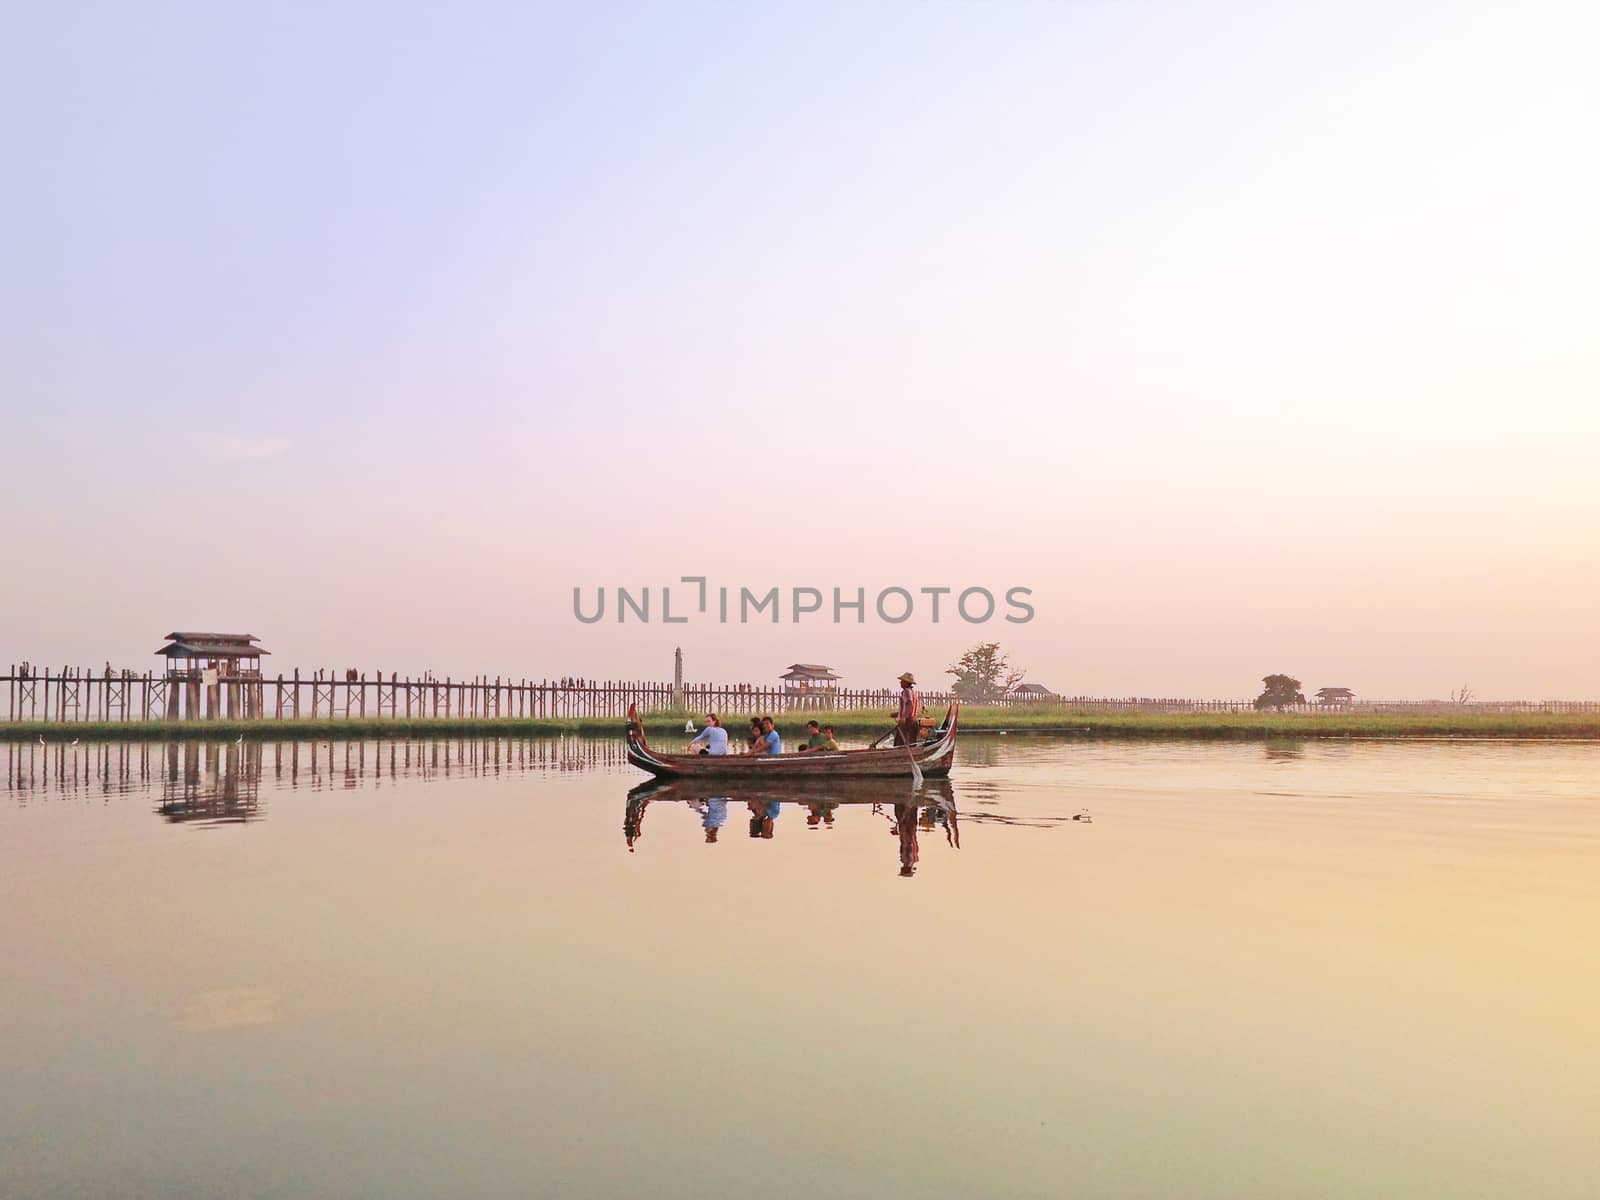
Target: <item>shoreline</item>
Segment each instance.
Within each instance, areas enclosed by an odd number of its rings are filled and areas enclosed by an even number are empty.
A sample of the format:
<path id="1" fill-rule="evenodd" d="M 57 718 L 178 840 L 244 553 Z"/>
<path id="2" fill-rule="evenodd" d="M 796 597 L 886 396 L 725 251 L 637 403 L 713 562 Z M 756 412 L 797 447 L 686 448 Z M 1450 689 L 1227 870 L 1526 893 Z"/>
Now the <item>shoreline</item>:
<path id="1" fill-rule="evenodd" d="M 1442 711 L 1413 714 L 1172 713 L 994 709 L 973 706 L 961 713 L 961 733 L 968 736 L 1039 735 L 1124 739 L 1158 738 L 1188 740 L 1358 739 L 1449 740 L 1600 740 L 1600 716 L 1581 714 L 1477 714 Z M 233 741 L 268 742 L 403 737 L 435 739 L 465 736 L 549 737 L 554 736 L 621 737 L 623 718 L 580 718 L 374 718 L 226 721 L 0 722 L 0 742 L 32 742 L 43 736 L 47 746 L 90 741 Z M 779 725 L 786 737 L 797 741 L 808 718 L 832 724 L 843 740 L 870 740 L 887 730 L 887 718 L 873 713 L 784 713 Z M 646 717 L 646 732 L 666 747 L 684 738 L 683 714 Z M 736 736 L 747 718 L 725 722 Z"/>

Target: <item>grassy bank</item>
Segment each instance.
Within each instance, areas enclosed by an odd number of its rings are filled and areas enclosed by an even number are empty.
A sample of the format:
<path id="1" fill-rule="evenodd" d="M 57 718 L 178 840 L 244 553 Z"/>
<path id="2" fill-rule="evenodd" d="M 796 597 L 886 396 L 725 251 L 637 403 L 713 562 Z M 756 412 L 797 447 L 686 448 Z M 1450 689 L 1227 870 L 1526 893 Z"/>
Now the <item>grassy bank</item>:
<path id="1" fill-rule="evenodd" d="M 1029 733 L 1067 733 L 1090 737 L 1224 739 L 1388 737 L 1539 738 L 1600 739 L 1600 716 L 1577 714 L 1495 714 L 1439 710 L 1409 714 L 1159 713 L 1063 709 L 1059 707 L 992 709 L 972 707 L 962 712 L 962 730 L 968 734 Z M 80 740 L 233 740 L 241 736 L 260 741 L 411 737 L 619 735 L 623 724 L 619 718 L 575 719 L 389 719 L 169 722 L 0 723 L 0 740 L 31 741 L 43 735 L 47 743 Z M 834 725 L 843 740 L 866 741 L 887 729 L 886 716 L 857 712 L 783 715 L 779 727 L 793 740 L 802 734 L 808 715 Z M 684 714 L 647 717 L 647 731 L 665 747 L 674 747 L 683 739 Z M 736 736 L 742 736 L 747 718 L 729 715 L 727 723 Z"/>

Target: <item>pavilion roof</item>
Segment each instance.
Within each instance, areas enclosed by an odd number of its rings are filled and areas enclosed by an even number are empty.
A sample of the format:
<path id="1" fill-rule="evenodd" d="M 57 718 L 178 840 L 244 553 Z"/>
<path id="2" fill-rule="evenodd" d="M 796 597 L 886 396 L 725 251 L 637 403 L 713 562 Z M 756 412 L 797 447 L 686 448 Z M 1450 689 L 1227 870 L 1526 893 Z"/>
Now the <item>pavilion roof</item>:
<path id="1" fill-rule="evenodd" d="M 165 635 L 169 644 L 154 651 L 158 655 L 173 658 L 232 658 L 251 657 L 271 653 L 255 644 L 260 641 L 255 635 L 196 632 L 176 632 Z"/>
<path id="2" fill-rule="evenodd" d="M 837 680 L 841 678 L 828 666 L 817 664 L 795 663 L 790 666 L 787 672 L 779 678 L 787 680 Z"/>

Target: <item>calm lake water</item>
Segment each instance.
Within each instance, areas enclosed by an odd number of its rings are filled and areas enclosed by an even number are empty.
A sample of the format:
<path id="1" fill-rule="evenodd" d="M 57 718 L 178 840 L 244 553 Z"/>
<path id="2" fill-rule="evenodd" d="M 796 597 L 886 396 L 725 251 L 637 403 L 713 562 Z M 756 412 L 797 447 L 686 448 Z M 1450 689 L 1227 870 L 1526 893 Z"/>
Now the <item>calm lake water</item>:
<path id="1" fill-rule="evenodd" d="M 642 799 L 615 743 L 578 740 L 188 746 L 0 747 L 0 975 L 0 1195 L 7 1197 L 591 1196 L 1064 1197 L 1593 1197 L 1600 1193 L 1600 745 L 1348 742 L 1295 745 L 1094 742 L 1015 737 L 966 740 L 949 788 L 807 795 L 658 793 Z"/>

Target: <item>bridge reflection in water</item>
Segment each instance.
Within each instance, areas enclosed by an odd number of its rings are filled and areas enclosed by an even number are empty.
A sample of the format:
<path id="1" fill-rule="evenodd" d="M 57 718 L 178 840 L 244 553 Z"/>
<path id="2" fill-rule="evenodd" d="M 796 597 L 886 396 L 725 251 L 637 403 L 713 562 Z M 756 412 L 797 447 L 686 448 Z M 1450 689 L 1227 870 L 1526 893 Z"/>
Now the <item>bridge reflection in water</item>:
<path id="1" fill-rule="evenodd" d="M 14 804 L 109 802 L 114 797 L 148 798 L 155 813 L 170 823 L 202 828 L 248 824 L 266 818 L 271 791 L 377 789 L 406 780 L 424 781 L 590 772 L 635 778 L 620 738 L 489 738 L 237 742 L 219 741 L 68 743 L 0 742 L 0 786 Z M 914 875 L 930 838 L 958 849 L 961 821 L 1043 827 L 1088 816 L 1009 816 L 999 811 L 995 785 L 980 774 L 960 781 L 931 780 L 914 793 L 908 781 L 785 782 L 780 789 L 731 786 L 734 782 L 648 782 L 627 793 L 624 832 L 629 850 L 639 840 L 647 806 L 670 804 L 694 811 L 708 844 L 721 840 L 726 823 L 737 817 L 753 838 L 767 840 L 788 829 L 829 830 L 840 820 L 881 819 L 899 843 L 901 874 Z M 979 745 L 959 751 L 964 767 L 990 749 Z M 966 805 L 957 811 L 957 787 Z"/>
<path id="2" fill-rule="evenodd" d="M 747 834 L 752 839 L 773 839 L 786 812 L 804 813 L 804 827 L 811 830 L 831 828 L 843 813 L 885 821 L 898 844 L 899 875 L 910 878 L 918 871 L 924 839 L 930 835 L 954 850 L 960 847 L 960 821 L 954 785 L 950 779 L 930 780 L 917 790 L 907 781 L 866 780 L 851 782 L 786 783 L 777 787 L 768 782 L 759 787 L 729 787 L 731 780 L 648 782 L 627 792 L 623 828 L 627 851 L 634 852 L 643 835 L 646 813 L 654 807 L 683 808 L 700 818 L 706 844 L 716 844 L 729 820 L 748 821 Z"/>
<path id="3" fill-rule="evenodd" d="M 0 767 L 4 790 L 18 804 L 85 801 L 131 795 L 150 796 L 156 813 L 171 822 L 202 826 L 245 823 L 266 817 L 263 781 L 268 789 L 349 790 L 408 779 L 422 780 L 627 769 L 620 739 L 492 738 L 296 742 L 206 741 L 94 743 L 87 744 L 22 742 L 0 743 Z"/>

